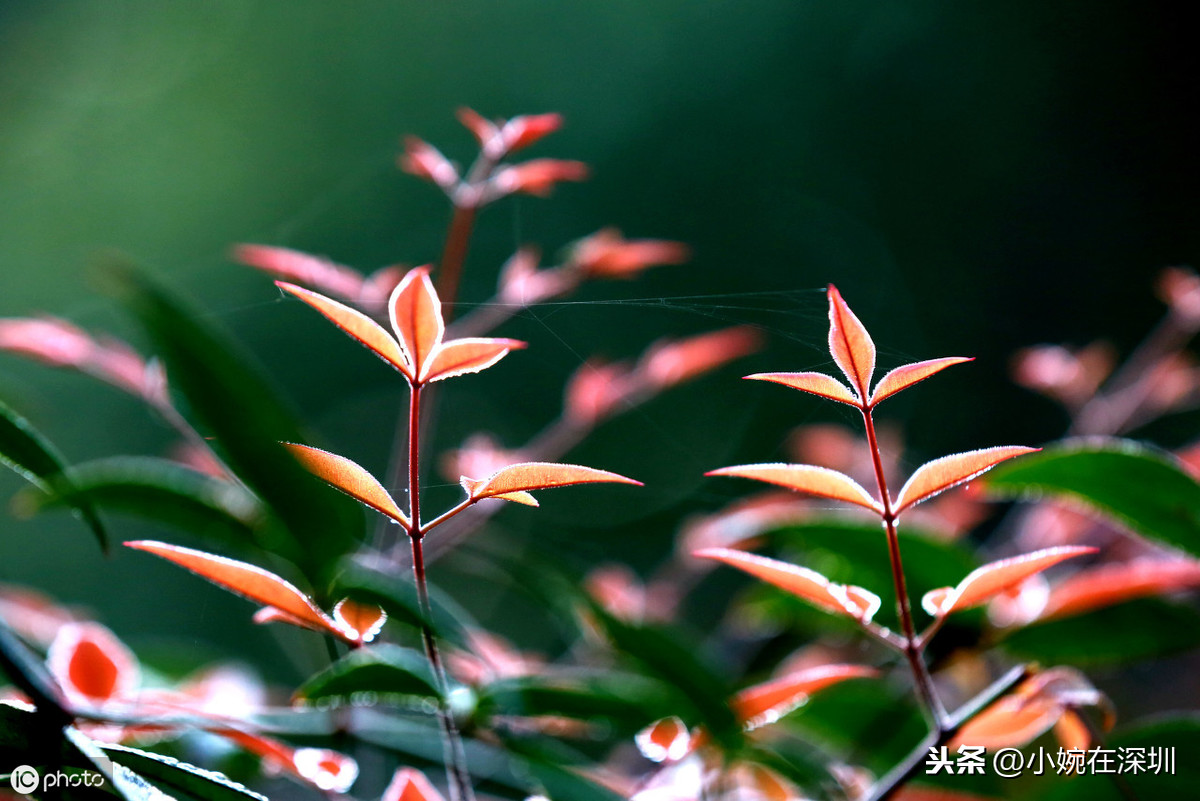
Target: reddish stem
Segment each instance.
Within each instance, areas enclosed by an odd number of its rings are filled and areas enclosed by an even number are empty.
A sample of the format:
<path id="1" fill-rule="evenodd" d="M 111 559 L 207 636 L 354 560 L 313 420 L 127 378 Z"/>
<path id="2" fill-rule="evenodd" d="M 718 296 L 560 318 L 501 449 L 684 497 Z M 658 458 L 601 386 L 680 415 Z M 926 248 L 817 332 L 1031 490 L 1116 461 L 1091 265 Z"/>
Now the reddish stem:
<path id="1" fill-rule="evenodd" d="M 936 693 L 931 676 L 923 658 L 923 642 L 917 640 L 902 562 L 896 524 L 896 517 L 888 490 L 871 409 L 868 404 L 861 408 L 874 469 L 883 507 L 883 521 L 885 525 L 892 574 L 902 632 L 904 639 L 903 650 L 911 668 L 918 693 L 933 719 L 935 729 L 939 734 L 946 729 L 946 713 Z"/>
<path id="2" fill-rule="evenodd" d="M 474 204 L 460 205 L 456 202 L 439 266 L 436 290 L 443 303 L 443 313 L 448 324 L 454 316 L 454 306 L 457 295 L 462 272 L 469 246 L 477 209 Z"/>

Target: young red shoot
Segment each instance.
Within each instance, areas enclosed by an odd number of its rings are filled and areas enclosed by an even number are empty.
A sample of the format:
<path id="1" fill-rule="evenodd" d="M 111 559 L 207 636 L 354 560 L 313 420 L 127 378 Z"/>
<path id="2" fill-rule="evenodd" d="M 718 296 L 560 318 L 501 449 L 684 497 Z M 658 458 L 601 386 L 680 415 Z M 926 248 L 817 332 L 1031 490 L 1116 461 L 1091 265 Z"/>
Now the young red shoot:
<path id="1" fill-rule="evenodd" d="M 977 568 L 969 574 L 954 588 L 946 587 L 933 590 L 927 593 L 922 600 L 922 606 L 932 616 L 943 617 L 957 611 L 973 608 L 1020 584 L 1029 578 L 1064 560 L 1096 552 L 1097 548 L 1078 546 L 1061 546 L 1042 550 L 992 562 Z"/>

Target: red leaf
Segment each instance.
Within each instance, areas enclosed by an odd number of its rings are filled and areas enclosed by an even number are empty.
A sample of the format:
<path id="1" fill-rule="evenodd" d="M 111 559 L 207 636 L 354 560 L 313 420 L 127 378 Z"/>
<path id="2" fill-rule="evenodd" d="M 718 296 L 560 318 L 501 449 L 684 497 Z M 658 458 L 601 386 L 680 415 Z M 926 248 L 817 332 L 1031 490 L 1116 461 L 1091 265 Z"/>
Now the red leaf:
<path id="1" fill-rule="evenodd" d="M 276 609 L 309 625 L 341 636 L 341 631 L 304 593 L 280 577 L 254 565 L 192 549 L 154 541 L 133 541 L 124 543 L 128 547 L 151 553 L 174 563 L 242 597 Z"/>
<path id="2" fill-rule="evenodd" d="M 326 792 L 341 793 L 348 791 L 358 776 L 359 770 L 354 758 L 327 749 L 309 748 L 294 749 L 284 743 L 261 735 L 226 728 L 215 728 L 211 731 L 239 745 L 246 750 L 257 755 L 274 768 L 284 770 Z"/>
<path id="3" fill-rule="evenodd" d="M 797 465 L 777 463 L 745 465 L 722 468 L 708 472 L 707 476 L 734 476 L 756 480 L 785 487 L 791 490 L 859 505 L 881 514 L 883 510 L 881 505 L 860 485 L 848 476 L 831 469 L 810 465 Z"/>
<path id="4" fill-rule="evenodd" d="M 686 262 L 690 256 L 689 248 L 683 243 L 669 240 L 644 239 L 626 240 L 619 229 L 609 227 L 601 230 L 576 242 L 570 250 L 569 265 L 590 278 L 631 278 L 652 266 L 677 265 Z"/>
<path id="5" fill-rule="evenodd" d="M 657 721 L 644 728 L 635 735 L 635 743 L 644 757 L 655 762 L 676 762 L 691 752 L 693 745 L 693 738 L 689 730 L 680 718 L 672 716 Z"/>
<path id="6" fill-rule="evenodd" d="M 547 198 L 558 183 L 564 181 L 577 182 L 587 180 L 590 171 L 585 163 L 574 161 L 542 158 L 531 160 L 514 166 L 503 168 L 496 173 L 492 180 L 498 194 L 524 193 Z"/>
<path id="7" fill-rule="evenodd" d="M 397 770 L 382 796 L 380 801 L 444 801 L 443 797 L 421 772 L 409 767 L 405 767 Z"/>
<path id="8" fill-rule="evenodd" d="M 452 188 L 457 184 L 459 177 L 456 169 L 438 149 L 418 137 L 405 137 L 404 150 L 398 161 L 401 169 L 408 173 L 433 183 L 445 190 Z"/>
<path id="9" fill-rule="evenodd" d="M 425 373 L 431 354 L 441 344 L 445 329 L 440 303 L 430 277 L 428 267 L 420 267 L 409 271 L 393 291 L 389 303 L 389 313 L 392 327 L 409 364 L 413 365 L 413 375 L 418 378 Z"/>
<path id="10" fill-rule="evenodd" d="M 405 355 L 396 341 L 387 331 L 364 314 L 318 293 L 284 282 L 277 281 L 276 285 L 281 289 L 295 296 L 314 308 L 350 336 L 365 346 L 404 375 L 411 378 L 413 374 Z"/>
<path id="11" fill-rule="evenodd" d="M 1028 578 L 1066 559 L 1096 552 L 1096 548 L 1080 546 L 1063 546 L 1045 549 L 989 563 L 972 571 L 952 591 L 945 588 L 929 592 L 921 603 L 930 615 L 944 616 L 956 611 L 975 607 L 1020 584 Z"/>
<path id="12" fill-rule="evenodd" d="M 761 346 L 761 336 L 750 326 L 737 326 L 680 340 L 659 342 L 649 348 L 638 364 L 637 372 L 645 377 L 654 388 L 660 389 L 682 383 L 731 361 L 752 353 Z"/>
<path id="13" fill-rule="evenodd" d="M 409 528 L 409 520 L 382 485 L 368 472 L 356 463 L 344 457 L 305 445 L 285 443 L 286 447 L 305 469 L 337 489 L 398 522 L 404 528 Z"/>
<path id="14" fill-rule="evenodd" d="M 461 124 L 469 130 L 476 139 L 480 146 L 486 148 L 489 142 L 500 133 L 500 129 L 492 122 L 468 107 L 461 107 L 457 110 L 456 115 Z"/>
<path id="15" fill-rule="evenodd" d="M 734 549 L 710 548 L 697 551 L 692 555 L 699 557 L 713 559 L 739 569 L 807 601 L 828 612 L 847 615 L 865 622 L 870 620 L 880 603 L 879 598 L 865 589 L 834 584 L 820 574 L 807 568 Z M 854 590 L 854 598 L 848 596 L 848 590 Z"/>
<path id="16" fill-rule="evenodd" d="M 501 134 L 507 152 L 513 152 L 529 146 L 548 135 L 560 129 L 563 122 L 562 116 L 556 112 L 531 115 L 523 115 L 512 118 L 502 127 Z"/>
<path id="17" fill-rule="evenodd" d="M 293 616 L 274 607 L 266 606 L 256 611 L 252 617 L 253 622 L 261 625 L 271 623 L 283 623 L 311 630 L 324 632 L 326 627 L 318 626 L 312 622 Z"/>
<path id="18" fill-rule="evenodd" d="M 379 606 L 361 603 L 348 599 L 344 599 L 336 604 L 332 612 L 333 620 L 351 640 L 361 643 L 370 643 L 381 630 L 388 617 L 386 612 Z"/>
<path id="19" fill-rule="evenodd" d="M 1011 458 L 1040 450 L 1022 446 L 1001 446 L 954 454 L 931 461 L 916 470 L 902 488 L 895 503 L 894 512 L 898 514 L 906 508 L 975 477 L 1001 462 Z"/>
<path id="20" fill-rule="evenodd" d="M 876 353 L 875 346 L 867 330 L 846 304 L 836 287 L 830 284 L 828 288 L 830 328 L 828 338 L 831 355 L 862 399 L 869 397 L 870 381 L 875 367 Z"/>
<path id="21" fill-rule="evenodd" d="M 874 677 L 880 674 L 875 668 L 859 665 L 827 665 L 794 672 L 783 677 L 749 687 L 737 693 L 731 701 L 732 710 L 749 729 L 772 723 L 806 702 L 812 693 L 831 685 L 848 679 Z"/>
<path id="22" fill-rule="evenodd" d="M 525 462 L 504 467 L 485 480 L 478 480 L 462 477 L 461 482 L 473 501 L 491 497 L 499 497 L 526 503 L 534 499 L 527 496 L 528 500 L 521 500 L 518 494 L 530 491 L 586 483 L 621 483 L 641 486 L 641 482 L 607 471 L 577 465 L 535 462 Z"/>
<path id="23" fill-rule="evenodd" d="M 971 361 L 974 358 L 962 357 L 947 357 L 914 363 L 895 368 L 883 376 L 876 385 L 868 404 L 873 406 L 885 399 L 953 365 Z"/>
<path id="24" fill-rule="evenodd" d="M 1142 597 L 1155 596 L 1200 587 L 1200 562 L 1181 559 L 1145 559 L 1123 564 L 1111 564 L 1083 571 L 1055 585 L 1040 616 L 1041 619 L 1068 617 Z"/>
<path id="25" fill-rule="evenodd" d="M 433 353 L 426 366 L 427 374 L 420 379 L 426 383 L 467 374 L 479 372 L 495 364 L 512 350 L 523 349 L 527 344 L 518 340 L 498 338 L 463 338 L 442 343 Z"/>
<path id="26" fill-rule="evenodd" d="M 326 293 L 336 295 L 352 302 L 359 300 L 364 288 L 364 276 L 357 271 L 324 258 L 285 248 L 250 244 L 244 244 L 234 247 L 233 260 L 272 274 L 288 281 L 307 285 Z"/>
<path id="27" fill-rule="evenodd" d="M 1009 694 L 996 701 L 965 724 L 947 745 L 952 751 L 960 745 L 983 746 L 990 749 L 1022 746 L 1030 742 L 1054 725 L 1066 711 L 1074 707 L 1106 705 L 1105 699 L 1082 674 L 1071 668 L 1060 667 L 1044 671 L 1025 680 Z"/>
<path id="28" fill-rule="evenodd" d="M 140 671 L 136 657 L 110 630 L 100 624 L 88 622 L 84 623 L 68 623 L 60 629 L 48 651 L 47 664 L 50 672 L 61 686 L 68 699 L 74 702 L 95 706 L 112 700 L 131 699 L 140 682 Z"/>
<path id="29" fill-rule="evenodd" d="M 857 407 L 860 405 L 859 399 L 854 395 L 853 391 L 832 377 L 818 372 L 801 372 L 797 373 L 763 373 L 746 376 L 747 380 L 763 380 L 781 384 L 799 390 Z"/>

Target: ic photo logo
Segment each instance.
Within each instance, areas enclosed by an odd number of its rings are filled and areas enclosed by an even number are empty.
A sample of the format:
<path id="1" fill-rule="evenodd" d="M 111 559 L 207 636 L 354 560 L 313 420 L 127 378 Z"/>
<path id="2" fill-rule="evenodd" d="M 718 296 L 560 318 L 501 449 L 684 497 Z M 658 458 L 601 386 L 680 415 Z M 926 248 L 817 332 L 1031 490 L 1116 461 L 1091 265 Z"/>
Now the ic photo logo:
<path id="1" fill-rule="evenodd" d="M 9 781 L 12 788 L 17 794 L 27 794 L 36 791 L 40 784 L 40 777 L 37 771 L 32 767 L 25 765 L 15 767 L 9 777 Z"/>

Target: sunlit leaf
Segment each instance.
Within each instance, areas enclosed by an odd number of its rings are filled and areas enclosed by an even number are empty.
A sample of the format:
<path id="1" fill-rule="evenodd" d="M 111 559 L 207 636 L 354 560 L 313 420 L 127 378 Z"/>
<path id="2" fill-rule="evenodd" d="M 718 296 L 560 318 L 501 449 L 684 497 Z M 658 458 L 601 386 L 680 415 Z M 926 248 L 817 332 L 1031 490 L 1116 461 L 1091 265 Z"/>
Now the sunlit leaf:
<path id="1" fill-rule="evenodd" d="M 904 365 L 891 370 L 878 381 L 869 401 L 869 405 L 873 406 L 885 399 L 933 375 L 950 366 L 970 361 L 974 358 L 960 357 L 945 357 Z"/>
<path id="2" fill-rule="evenodd" d="M 417 696 L 437 698 L 436 684 L 427 659 L 421 652 L 395 645 L 382 644 L 355 650 L 307 680 L 295 693 L 296 698 L 308 700 L 337 699 L 349 703 L 355 694 L 364 693 L 386 696 Z"/>
<path id="3" fill-rule="evenodd" d="M 326 293 L 337 295 L 352 302 L 357 301 L 362 296 L 364 277 L 359 272 L 325 258 L 281 247 L 251 244 L 240 244 L 233 249 L 233 258 L 238 262 L 264 271 L 289 281 L 307 285 Z"/>
<path id="4" fill-rule="evenodd" d="M 641 486 L 641 482 L 607 471 L 577 465 L 535 462 L 527 462 L 506 466 L 486 479 L 478 480 L 463 477 L 461 482 L 473 501 L 495 496 L 527 503 L 521 496 L 507 497 L 529 491 L 587 483 L 620 483 Z"/>
<path id="5" fill-rule="evenodd" d="M 422 376 L 428 372 L 427 362 L 432 353 L 442 341 L 445 329 L 440 302 L 429 276 L 429 267 L 420 267 L 409 271 L 393 291 L 388 305 L 391 323 L 399 344 L 412 368 L 415 377 Z"/>
<path id="6" fill-rule="evenodd" d="M 833 583 L 817 572 L 804 567 L 738 550 L 721 548 L 712 548 L 694 552 L 694 556 L 716 560 L 739 569 L 809 602 L 826 611 L 868 621 L 880 604 L 879 598 L 861 588 L 855 588 L 857 598 L 847 597 L 847 587 Z M 868 600 L 868 606 L 862 603 L 863 599 Z"/>
<path id="7" fill-rule="evenodd" d="M 1027 744 L 1054 725 L 1067 710 L 1083 706 L 1099 706 L 1107 702 L 1082 673 L 1072 668 L 1056 667 L 1036 674 L 1026 679 L 1008 694 L 994 702 L 962 726 L 947 745 L 952 751 L 960 745 L 984 746 L 989 749 L 1020 747 Z"/>
<path id="8" fill-rule="evenodd" d="M 372 475 L 358 464 L 345 457 L 305 445 L 286 443 L 287 448 L 304 468 L 327 483 L 375 510 L 391 518 L 407 529 L 410 525 L 407 517 L 400 509 L 392 497 Z"/>
<path id="9" fill-rule="evenodd" d="M 305 594 L 281 577 L 254 565 L 188 548 L 152 541 L 133 541 L 124 543 L 128 547 L 151 553 L 174 563 L 222 587 L 248 599 L 279 610 L 307 623 L 341 636 L 340 630 Z"/>
<path id="10" fill-rule="evenodd" d="M 1110 564 L 1082 571 L 1054 585 L 1040 617 L 1044 619 L 1065 618 L 1138 598 L 1168 594 L 1200 587 L 1200 562 L 1180 559 L 1141 559 L 1128 563 Z"/>
<path id="11" fill-rule="evenodd" d="M 799 465 L 776 463 L 745 465 L 722 468 L 708 472 L 707 476 L 733 476 L 756 480 L 784 487 L 795 491 L 846 502 L 864 507 L 881 514 L 883 506 L 860 485 L 848 476 L 831 469 L 810 465 Z"/>
<path id="12" fill-rule="evenodd" d="M 926 595 L 921 604 L 930 615 L 944 616 L 953 612 L 974 607 L 986 602 L 1002 592 L 1014 587 L 1030 577 L 1066 559 L 1096 552 L 1097 548 L 1078 546 L 1059 546 L 988 563 L 974 570 L 949 592 L 934 591 Z"/>
<path id="13" fill-rule="evenodd" d="M 876 356 L 876 348 L 867 330 L 846 304 L 836 287 L 830 284 L 828 288 L 830 328 L 828 338 L 830 351 L 835 361 L 857 392 L 859 397 L 864 399 L 869 397 L 871 377 L 874 371 Z"/>
<path id="14" fill-rule="evenodd" d="M 1055 497 L 1082 504 L 1140 534 L 1186 550 L 1193 556 L 1200 557 L 1200 485 L 1169 455 L 1128 440 L 1088 439 L 1065 442 L 1003 467 L 989 475 L 986 485 L 989 490 L 1007 496 Z"/>
<path id="15" fill-rule="evenodd" d="M 691 732 L 684 722 L 676 716 L 670 716 L 658 720 L 639 731 L 634 740 L 641 754 L 653 762 L 673 762 L 683 758 L 692 750 L 692 737 Z"/>
<path id="16" fill-rule="evenodd" d="M 387 619 L 387 613 L 382 607 L 371 604 L 365 604 L 349 599 L 342 599 L 333 607 L 332 614 L 335 623 L 353 640 L 364 643 L 370 643 L 381 630 Z"/>
<path id="17" fill-rule="evenodd" d="M 348 335 L 366 347 L 403 374 L 412 378 L 413 372 L 399 344 L 385 329 L 363 313 L 315 292 L 278 280 L 275 284 L 282 290 L 291 294 L 315 309 Z"/>
<path id="18" fill-rule="evenodd" d="M 857 407 L 859 406 L 859 400 L 851 389 L 832 377 L 818 372 L 785 373 L 762 373 L 745 376 L 749 380 L 760 380 L 773 382 L 799 390 Z"/>
<path id="19" fill-rule="evenodd" d="M 443 797 L 421 772 L 411 768 L 406 767 L 397 770 L 389 783 L 382 796 L 380 801 L 444 801 Z"/>
<path id="20" fill-rule="evenodd" d="M 511 351 L 526 347 L 526 343 L 514 339 L 492 338 L 462 338 L 441 343 L 436 349 L 425 368 L 422 381 L 432 382 L 481 371 L 495 364 Z"/>
<path id="21" fill-rule="evenodd" d="M 806 702 L 811 694 L 833 684 L 850 679 L 875 677 L 880 674 L 876 669 L 861 665 L 825 665 L 803 670 L 741 690 L 731 700 L 732 709 L 749 729 L 772 723 Z"/>
<path id="22" fill-rule="evenodd" d="M 41 489 L 49 493 L 66 493 L 72 491 L 72 482 L 64 476 L 65 464 L 55 448 L 25 419 L 5 404 L 0 401 L 0 464 L 4 464 Z M 107 551 L 107 534 L 91 502 L 85 498 L 78 498 L 67 503 L 74 508 L 96 536 L 102 550 Z"/>
<path id="23" fill-rule="evenodd" d="M 178 799 L 201 801 L 267 801 L 266 797 L 232 781 L 220 773 L 204 769 L 161 755 L 121 745 L 97 743 L 98 747 L 113 761 L 130 769 L 165 789 Z"/>
<path id="24" fill-rule="evenodd" d="M 902 488 L 895 502 L 896 513 L 952 487 L 970 480 L 1002 461 L 1037 451 L 1039 449 L 1020 446 L 1001 446 L 954 454 L 930 461 L 916 470 Z"/>
<path id="25" fill-rule="evenodd" d="M 350 597 L 360 604 L 374 604 L 384 609 L 392 621 L 415 627 L 429 626 L 440 639 L 460 648 L 469 648 L 469 639 L 465 629 L 476 626 L 469 614 L 437 587 L 431 584 L 428 589 L 432 612 L 432 621 L 423 615 L 410 570 L 408 575 L 398 574 L 394 571 L 367 567 L 347 559 L 337 577 L 336 588 L 337 595 Z"/>
<path id="26" fill-rule="evenodd" d="M 71 701 L 88 705 L 98 705 L 115 698 L 128 697 L 140 683 L 140 670 L 136 657 L 108 628 L 96 623 L 67 623 L 59 631 L 47 653 L 47 667 Z"/>

